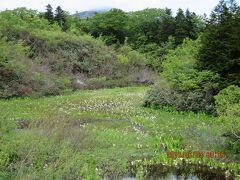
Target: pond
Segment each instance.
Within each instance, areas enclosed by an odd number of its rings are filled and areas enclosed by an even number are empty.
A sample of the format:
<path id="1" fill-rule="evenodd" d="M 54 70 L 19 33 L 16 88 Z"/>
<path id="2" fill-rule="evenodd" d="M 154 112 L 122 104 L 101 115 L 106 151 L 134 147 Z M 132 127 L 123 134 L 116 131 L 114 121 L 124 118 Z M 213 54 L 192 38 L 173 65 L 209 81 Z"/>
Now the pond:
<path id="1" fill-rule="evenodd" d="M 161 165 L 154 165 L 146 167 L 145 172 L 144 174 L 143 172 L 143 179 L 152 180 L 203 180 L 231 180 L 235 180 L 234 179 L 233 175 L 229 175 L 227 178 L 225 171 L 220 169 L 209 168 L 205 166 L 199 167 L 189 166 L 177 168 L 172 168 Z M 116 175 L 109 176 L 106 176 L 102 179 L 107 180 L 117 180 L 115 179 L 124 180 L 136 180 L 140 178 L 135 178 L 138 176 L 136 172 L 132 171 L 132 172 L 125 175 L 121 177 L 117 177 Z"/>

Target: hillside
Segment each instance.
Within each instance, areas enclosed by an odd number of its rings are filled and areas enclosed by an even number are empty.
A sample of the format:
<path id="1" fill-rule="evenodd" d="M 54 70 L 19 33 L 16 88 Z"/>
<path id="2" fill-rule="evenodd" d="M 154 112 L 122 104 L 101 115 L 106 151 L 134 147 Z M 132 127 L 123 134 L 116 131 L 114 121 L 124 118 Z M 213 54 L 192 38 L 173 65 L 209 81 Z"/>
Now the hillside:
<path id="1" fill-rule="evenodd" d="M 101 40 L 97 40 L 87 35 L 78 36 L 70 32 L 62 32 L 57 24 L 49 25 L 47 21 L 39 16 L 38 12 L 21 8 L 15 10 L 0 12 L 0 18 L 1 22 L 0 31 L 3 37 L 0 39 L 1 57 L 0 75 L 1 79 L 0 86 L 0 97 L 5 98 L 16 96 L 36 96 L 55 95 L 71 91 L 77 89 L 108 87 L 117 86 L 123 86 L 140 83 L 152 83 L 155 76 L 149 77 L 154 74 L 145 66 L 146 58 L 142 55 L 127 46 L 123 47 L 118 50 L 107 46 Z M 122 62 L 122 57 L 128 62 Z M 144 71 L 145 75 L 141 76 Z"/>

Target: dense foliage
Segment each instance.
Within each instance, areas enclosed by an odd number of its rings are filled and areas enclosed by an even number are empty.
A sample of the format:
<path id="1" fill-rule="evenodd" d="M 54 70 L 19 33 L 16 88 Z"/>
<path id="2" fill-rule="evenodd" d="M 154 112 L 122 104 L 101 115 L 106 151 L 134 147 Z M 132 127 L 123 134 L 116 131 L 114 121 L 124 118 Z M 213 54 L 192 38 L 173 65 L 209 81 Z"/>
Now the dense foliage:
<path id="1" fill-rule="evenodd" d="M 197 39 L 197 33 L 202 30 L 199 24 L 203 23 L 200 18 L 196 14 L 191 12 L 188 9 L 185 14 L 182 9 L 179 9 L 175 18 L 172 14 L 171 9 L 153 9 L 146 9 L 141 11 L 126 13 L 121 10 L 117 9 L 113 9 L 110 11 L 102 13 L 99 13 L 92 17 L 86 20 L 86 27 L 85 31 L 90 33 L 95 37 L 104 36 L 102 37 L 109 39 L 106 44 L 114 44 L 118 43 L 123 44 L 125 39 L 130 44 L 135 48 L 139 48 L 142 46 L 149 44 L 155 44 L 159 45 L 166 42 L 169 36 L 172 36 L 176 38 L 176 44 L 181 44 L 186 37 Z"/>
<path id="2" fill-rule="evenodd" d="M 173 51 L 170 51 L 164 58 L 162 65 L 163 71 L 161 75 L 166 79 L 167 87 L 161 84 L 154 88 L 150 93 L 150 97 L 146 99 L 146 104 L 152 104 L 161 106 L 166 105 L 174 106 L 178 109 L 199 111 L 214 112 L 214 100 L 213 96 L 217 94 L 222 89 L 228 85 L 239 85 L 240 81 L 240 74 L 239 59 L 240 55 L 239 32 L 239 17 L 239 6 L 233 1 L 229 2 L 221 1 L 213 12 L 209 21 L 206 29 L 197 41 L 184 44 Z M 184 18 L 182 10 L 178 14 L 179 21 Z M 175 43 L 179 40 L 175 37 Z M 183 30 L 178 31 L 183 33 Z M 188 23 L 182 23 L 185 25 Z M 222 106 L 223 109 L 226 108 Z"/>
<path id="3" fill-rule="evenodd" d="M 213 71 L 219 73 L 221 78 L 223 88 L 229 85 L 234 84 L 240 86 L 240 33 L 240 9 L 234 1 L 221 1 L 212 13 L 205 32 L 203 34 L 201 39 L 202 45 L 199 52 L 199 68 Z"/>
<path id="4" fill-rule="evenodd" d="M 196 68 L 196 62 L 197 62 L 195 57 L 198 51 L 199 45 L 199 41 L 186 40 L 183 45 L 177 48 L 173 51 L 170 51 L 163 63 L 163 71 L 161 81 L 151 90 L 146 98 L 145 105 L 148 106 L 173 106 L 180 110 L 203 111 L 209 113 L 214 113 L 214 108 L 213 98 L 218 88 L 218 83 L 219 79 L 218 75 L 210 71 L 198 71 Z"/>
<path id="5" fill-rule="evenodd" d="M 127 28 L 126 30 L 127 22 L 127 17 L 126 13 L 121 10 L 117 9 L 113 9 L 107 12 L 97 14 L 91 18 L 87 24 L 87 30 L 86 32 L 91 34 L 91 35 L 95 37 L 99 37 L 101 36 L 107 45 L 118 44 L 123 44 L 127 35 Z"/>

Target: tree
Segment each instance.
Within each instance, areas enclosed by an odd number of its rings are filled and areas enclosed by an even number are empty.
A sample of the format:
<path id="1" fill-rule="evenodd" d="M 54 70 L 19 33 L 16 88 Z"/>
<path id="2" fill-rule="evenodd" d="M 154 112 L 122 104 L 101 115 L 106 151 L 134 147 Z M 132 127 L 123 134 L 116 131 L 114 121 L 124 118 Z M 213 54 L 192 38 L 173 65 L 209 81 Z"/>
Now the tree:
<path id="1" fill-rule="evenodd" d="M 240 33 L 239 29 L 240 25 L 240 18 L 239 7 L 236 7 L 236 4 L 233 0 L 229 3 L 224 1 L 220 1 L 211 15 L 211 18 L 208 23 L 206 31 L 203 34 L 201 39 L 202 43 L 199 53 L 199 61 L 198 66 L 200 69 L 204 69 L 211 70 L 220 74 L 222 80 L 221 82 L 222 88 L 232 84 L 240 85 L 240 40 Z"/>
<path id="2" fill-rule="evenodd" d="M 126 30 L 128 18 L 126 14 L 126 13 L 119 9 L 113 9 L 109 11 L 104 13 L 98 13 L 94 16 L 88 20 L 88 32 L 95 37 L 102 37 L 107 45 L 118 44 L 123 44 L 127 35 L 127 28 Z"/>
<path id="3" fill-rule="evenodd" d="M 188 37 L 187 25 L 187 21 L 183 11 L 182 9 L 179 9 L 175 18 L 175 24 L 176 22 L 175 27 L 176 25 L 175 33 L 175 37 L 176 43 L 177 45 L 182 44 L 183 40 L 187 37 Z"/>
<path id="4" fill-rule="evenodd" d="M 68 29 L 66 17 L 66 13 L 62 10 L 60 6 L 58 6 L 55 11 L 55 18 L 54 18 L 55 20 L 64 32 L 65 31 Z"/>
<path id="5" fill-rule="evenodd" d="M 151 9 L 147 9 L 140 11 L 133 12 L 129 14 L 129 21 L 128 25 L 129 33 L 128 41 L 134 48 L 138 48 L 142 46 L 144 47 L 147 44 L 153 44 L 160 45 L 164 42 L 168 40 L 168 36 L 171 35 L 172 31 L 171 29 L 172 25 L 171 10 L 167 9 L 168 10 L 152 8 Z"/>
<path id="6" fill-rule="evenodd" d="M 159 28 L 160 43 L 164 43 L 168 41 L 169 37 L 174 35 L 175 33 L 175 20 L 173 16 L 172 17 L 172 13 L 171 9 L 165 9 L 165 11 L 167 15 L 163 17 L 161 24 Z"/>
<path id="7" fill-rule="evenodd" d="M 44 18 L 48 20 L 50 24 L 53 24 L 54 22 L 54 14 L 52 10 L 54 9 L 52 7 L 49 3 L 46 7 L 46 12 L 44 14 Z"/>
<path id="8" fill-rule="evenodd" d="M 185 13 L 186 22 L 187 24 L 186 23 L 187 36 L 192 39 L 196 39 L 197 37 L 194 27 L 194 18 L 196 15 L 195 13 L 191 13 L 188 8 Z"/>

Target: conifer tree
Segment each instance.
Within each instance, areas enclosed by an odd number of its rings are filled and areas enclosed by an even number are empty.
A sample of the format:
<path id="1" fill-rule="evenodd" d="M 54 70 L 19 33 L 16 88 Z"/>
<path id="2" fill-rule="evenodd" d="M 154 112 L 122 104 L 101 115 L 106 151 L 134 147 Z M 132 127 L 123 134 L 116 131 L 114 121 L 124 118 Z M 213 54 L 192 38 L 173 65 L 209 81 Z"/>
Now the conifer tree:
<path id="1" fill-rule="evenodd" d="M 203 34 L 201 39 L 202 45 L 199 52 L 199 69 L 207 69 L 219 73 L 222 79 L 221 83 L 223 87 L 232 84 L 240 85 L 240 18 L 239 7 L 237 7 L 235 1 L 232 0 L 230 3 L 222 0 L 218 4 L 215 9 L 212 13 L 206 30 Z"/>
<path id="2" fill-rule="evenodd" d="M 58 6 L 55 11 L 55 18 L 54 18 L 55 20 L 64 32 L 65 31 L 67 30 L 66 16 L 65 13 L 60 6 Z"/>
<path id="3" fill-rule="evenodd" d="M 182 9 L 179 9 L 175 18 L 175 37 L 176 43 L 177 45 L 181 44 L 186 37 L 188 37 L 187 27 L 187 23 L 186 18 Z"/>
<path id="4" fill-rule="evenodd" d="M 52 10 L 54 9 L 52 7 L 49 3 L 46 7 L 46 12 L 44 14 L 44 18 L 48 20 L 50 24 L 53 24 L 54 22 L 54 14 Z"/>
<path id="5" fill-rule="evenodd" d="M 194 28 L 194 21 L 193 23 L 194 16 L 196 16 L 195 14 L 190 12 L 188 8 L 185 13 L 186 22 L 186 26 L 187 36 L 192 39 L 196 39 L 196 35 L 197 36 L 195 31 Z"/>

